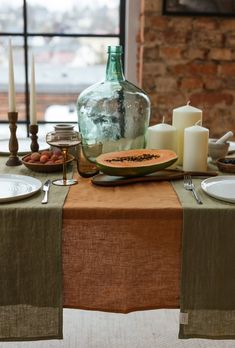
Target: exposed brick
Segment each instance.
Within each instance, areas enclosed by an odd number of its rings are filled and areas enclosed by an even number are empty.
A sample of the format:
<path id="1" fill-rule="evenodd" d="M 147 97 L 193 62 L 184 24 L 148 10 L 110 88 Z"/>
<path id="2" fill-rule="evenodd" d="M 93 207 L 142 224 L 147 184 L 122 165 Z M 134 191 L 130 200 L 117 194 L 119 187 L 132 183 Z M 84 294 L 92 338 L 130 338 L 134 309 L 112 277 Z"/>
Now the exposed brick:
<path id="1" fill-rule="evenodd" d="M 205 111 L 207 117 L 203 117 L 205 126 L 209 128 L 210 130 L 210 137 L 218 138 L 222 136 L 225 132 L 231 130 L 235 132 L 233 120 L 234 116 L 232 111 L 225 107 L 219 107 L 215 108 L 211 108 Z"/>
<path id="2" fill-rule="evenodd" d="M 207 32 L 203 31 L 196 31 L 192 33 L 191 45 L 194 47 L 201 48 L 205 48 L 207 49 L 213 47 L 219 47 L 217 48 L 223 47 L 224 41 L 224 36 L 221 32 L 215 31 L 211 31 Z"/>
<path id="3" fill-rule="evenodd" d="M 194 62 L 186 64 L 179 64 L 172 67 L 171 66 L 171 71 L 172 71 L 177 75 L 184 77 L 185 75 L 190 76 L 203 75 L 215 75 L 217 71 L 217 65 L 212 63 Z"/>
<path id="4" fill-rule="evenodd" d="M 233 63 L 225 63 L 221 65 L 220 64 L 218 71 L 220 75 L 227 76 L 234 76 L 235 74 L 235 64 Z"/>
<path id="5" fill-rule="evenodd" d="M 143 68 L 143 77 L 146 78 L 147 76 L 147 79 L 149 75 L 156 76 L 163 76 L 165 74 L 166 70 L 166 66 L 163 62 L 155 63 L 157 62 L 147 63 L 145 61 Z"/>
<path id="6" fill-rule="evenodd" d="M 173 108 L 184 105 L 190 99 L 193 105 L 203 110 L 203 124 L 210 129 L 210 136 L 220 136 L 227 130 L 231 129 L 235 132 L 234 120 L 235 98 L 235 22 L 233 18 L 192 16 L 181 17 L 177 16 L 161 16 L 161 8 L 162 0 L 144 0 L 145 6 L 143 29 L 144 37 L 141 42 L 146 50 L 143 59 L 143 83 L 151 97 L 152 107 L 151 121 L 160 122 L 163 115 L 167 116 L 167 120 L 171 118 Z"/>
<path id="7" fill-rule="evenodd" d="M 224 84 L 224 88 L 233 90 L 234 92 L 235 90 L 235 75 L 234 77 L 226 78 L 223 83 Z"/>
<path id="8" fill-rule="evenodd" d="M 230 33 L 225 35 L 225 46 L 231 48 L 235 48 L 235 33 L 234 31 Z"/>
<path id="9" fill-rule="evenodd" d="M 212 48 L 209 53 L 208 56 L 209 59 L 216 60 L 232 60 L 232 53 L 231 49 L 225 48 Z"/>
<path id="10" fill-rule="evenodd" d="M 183 78 L 180 84 L 180 88 L 190 90 L 201 89 L 203 86 L 203 80 L 200 78 Z"/>
<path id="11" fill-rule="evenodd" d="M 187 39 L 187 35 L 185 32 L 181 31 L 176 32 L 175 30 L 168 30 L 163 33 L 164 39 L 164 43 L 167 45 L 172 45 L 176 46 L 177 45 L 181 45 L 181 46 L 186 44 Z"/>
<path id="12" fill-rule="evenodd" d="M 169 17 L 165 17 L 157 15 L 152 15 L 154 16 L 148 16 L 148 18 L 145 23 L 146 27 L 150 27 L 151 29 L 160 30 L 166 30 L 168 28 L 170 21 Z"/>
<path id="13" fill-rule="evenodd" d="M 160 45 L 164 43 L 165 39 L 164 37 L 164 33 L 162 32 L 158 32 L 156 35 L 156 31 L 147 28 L 144 32 L 144 40 L 146 44 L 147 47 L 154 47 L 158 44 Z"/>
<path id="14" fill-rule="evenodd" d="M 207 50 L 205 49 L 194 48 L 190 47 L 186 47 L 186 48 L 183 55 L 185 57 L 183 58 L 188 58 L 189 60 L 200 59 L 204 59 L 206 55 Z"/>
<path id="15" fill-rule="evenodd" d="M 191 95 L 190 97 L 191 103 L 197 105 L 201 105 L 202 107 L 209 106 L 213 106 L 217 104 L 220 105 L 232 105 L 234 98 L 232 94 L 231 93 L 221 92 L 212 92 L 208 93 L 204 92 L 205 93 L 196 93 Z"/>
<path id="16" fill-rule="evenodd" d="M 234 18 L 229 18 L 227 19 L 221 19 L 219 25 L 220 23 L 220 29 L 222 32 L 235 31 L 235 23 Z"/>
<path id="17" fill-rule="evenodd" d="M 150 94 L 151 93 L 155 93 L 156 87 L 156 78 L 153 76 L 148 76 L 148 78 L 145 78 L 143 85 L 144 86 L 142 86 L 145 91 Z"/>
<path id="18" fill-rule="evenodd" d="M 162 0 L 148 0 L 144 2 L 144 9 L 147 13 L 147 11 L 153 12 L 152 11 L 158 12 L 158 13 L 162 11 Z"/>
<path id="19" fill-rule="evenodd" d="M 144 55 L 143 57 L 146 62 L 150 61 L 154 61 L 158 59 L 159 57 L 159 48 L 157 47 L 146 47 L 144 50 Z"/>
<path id="20" fill-rule="evenodd" d="M 195 18 L 193 22 L 193 29 L 196 30 L 202 30 L 206 32 L 209 30 L 214 30 L 218 28 L 219 26 L 219 24 L 217 18 L 213 17 L 205 17 L 207 18 L 201 17 L 197 17 L 199 18 Z"/>
<path id="21" fill-rule="evenodd" d="M 193 18 L 191 17 L 184 17 L 183 19 L 178 17 L 172 17 L 172 19 L 170 23 L 169 22 L 169 27 L 174 30 L 178 32 L 178 31 L 182 31 L 186 32 L 187 31 L 192 30 L 193 22 Z"/>
<path id="22" fill-rule="evenodd" d="M 156 90 L 157 94 L 159 92 L 163 93 L 162 92 L 166 93 L 168 92 L 175 91 L 177 88 L 177 83 L 175 79 L 171 77 L 161 77 L 156 79 Z"/>
<path id="23" fill-rule="evenodd" d="M 181 59 L 182 57 L 181 52 L 182 54 L 182 49 L 178 47 L 160 47 L 160 57 L 164 59 L 173 59 L 173 60 L 177 59 Z"/>
<path id="24" fill-rule="evenodd" d="M 184 105 L 186 105 L 188 99 L 188 95 L 184 95 L 178 91 L 178 93 L 169 93 L 159 94 L 161 93 L 156 94 L 156 98 L 153 98 L 153 101 L 157 101 L 156 105 L 161 108 L 168 108 L 170 112 L 176 107 Z"/>
<path id="25" fill-rule="evenodd" d="M 221 78 L 216 78 L 210 77 L 205 79 L 204 84 L 205 89 L 210 90 L 217 90 L 221 88 L 222 88 L 223 84 L 223 80 L 219 79 Z"/>

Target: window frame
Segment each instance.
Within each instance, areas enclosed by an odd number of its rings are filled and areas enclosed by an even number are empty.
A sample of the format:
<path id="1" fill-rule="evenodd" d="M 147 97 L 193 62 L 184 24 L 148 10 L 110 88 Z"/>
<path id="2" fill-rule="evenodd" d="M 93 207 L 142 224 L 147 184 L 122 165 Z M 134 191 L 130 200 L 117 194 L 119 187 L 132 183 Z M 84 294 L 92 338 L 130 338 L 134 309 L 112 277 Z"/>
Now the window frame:
<path id="1" fill-rule="evenodd" d="M 27 24 L 28 22 L 27 4 L 27 0 L 22 0 L 23 12 L 23 33 L 15 32 L 1 32 L 0 36 L 11 37 L 23 37 L 24 66 L 25 84 L 24 90 L 25 102 L 25 120 L 19 121 L 19 123 L 27 125 L 27 134 L 30 134 L 28 129 L 30 120 L 29 111 L 30 94 L 29 96 L 29 78 L 28 74 L 29 66 L 29 52 L 28 39 L 31 37 L 41 36 L 42 37 L 74 37 L 79 38 L 83 37 L 87 38 L 92 37 L 99 38 L 119 38 L 119 44 L 123 46 L 123 50 L 125 53 L 126 33 L 125 27 L 126 23 L 126 0 L 120 0 L 119 13 L 119 34 L 103 34 L 81 33 L 59 33 L 55 32 L 51 33 L 42 33 L 38 32 L 34 33 L 29 32 Z M 37 123 L 43 124 L 47 124 L 54 123 L 54 121 L 40 121 Z M 6 123 L 9 121 L 0 120 L 0 123 Z M 125 57 L 123 54 L 123 65 L 125 65 Z"/>

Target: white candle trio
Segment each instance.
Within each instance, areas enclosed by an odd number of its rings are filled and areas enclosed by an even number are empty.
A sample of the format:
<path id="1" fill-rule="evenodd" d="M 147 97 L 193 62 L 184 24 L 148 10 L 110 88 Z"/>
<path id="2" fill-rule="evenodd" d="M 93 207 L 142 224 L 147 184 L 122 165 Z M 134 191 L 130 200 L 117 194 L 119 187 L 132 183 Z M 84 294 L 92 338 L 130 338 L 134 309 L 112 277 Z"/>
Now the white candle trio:
<path id="1" fill-rule="evenodd" d="M 207 171 L 208 142 L 209 138 L 209 130 L 201 126 L 202 122 L 202 110 L 196 108 L 191 106 L 188 101 L 187 105 L 177 108 L 173 110 L 173 125 L 166 124 L 163 117 L 163 122 L 148 128 L 147 135 L 147 148 L 158 149 L 169 149 L 175 151 L 178 157 L 177 165 L 183 165 L 183 171 Z"/>
<path id="2" fill-rule="evenodd" d="M 8 96 L 8 100 L 9 104 L 8 109 L 9 112 L 16 112 L 15 91 L 14 75 L 14 71 L 13 56 L 11 39 L 9 39 L 9 52 L 8 56 L 9 68 L 9 79 Z M 30 95 L 30 124 L 35 125 L 37 124 L 36 107 L 36 99 L 35 78 L 35 71 L 34 58 L 32 55 L 31 70 L 31 74 Z"/>

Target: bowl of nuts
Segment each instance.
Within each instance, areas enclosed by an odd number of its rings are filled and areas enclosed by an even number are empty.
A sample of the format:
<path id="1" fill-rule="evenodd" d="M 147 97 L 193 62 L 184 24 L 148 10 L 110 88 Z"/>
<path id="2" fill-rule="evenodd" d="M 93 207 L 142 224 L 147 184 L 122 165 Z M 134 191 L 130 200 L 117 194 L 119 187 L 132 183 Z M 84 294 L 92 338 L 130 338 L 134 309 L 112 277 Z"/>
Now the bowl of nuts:
<path id="1" fill-rule="evenodd" d="M 231 173 L 235 173 L 235 157 L 223 157 L 225 158 L 221 158 L 217 159 L 216 164 L 221 172 Z"/>
<path id="2" fill-rule="evenodd" d="M 51 151 L 34 152 L 26 155 L 22 158 L 22 163 L 28 168 L 33 171 L 38 172 L 46 172 L 44 173 L 53 172 L 57 172 L 62 171 L 63 167 L 63 156 L 60 149 L 55 149 Z M 73 155 L 68 154 L 66 164 L 72 162 L 74 159 Z"/>

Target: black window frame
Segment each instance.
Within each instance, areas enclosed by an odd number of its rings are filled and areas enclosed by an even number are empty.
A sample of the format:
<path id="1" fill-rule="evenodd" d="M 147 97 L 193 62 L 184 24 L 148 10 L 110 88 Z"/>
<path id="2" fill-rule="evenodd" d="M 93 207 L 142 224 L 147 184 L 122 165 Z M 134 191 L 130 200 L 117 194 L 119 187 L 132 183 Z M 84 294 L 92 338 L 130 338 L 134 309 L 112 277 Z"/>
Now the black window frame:
<path id="1" fill-rule="evenodd" d="M 28 31 L 27 22 L 28 17 L 27 8 L 27 0 L 22 0 L 23 10 L 23 33 L 15 32 L 1 32 L 0 36 L 10 37 L 14 37 L 18 36 L 23 38 L 24 63 L 25 85 L 24 91 L 25 99 L 25 112 L 26 116 L 25 120 L 19 121 L 19 123 L 27 125 L 27 132 L 29 135 L 29 124 L 30 120 L 29 111 L 29 103 L 30 99 L 29 90 L 29 82 L 28 69 L 29 65 L 28 52 L 28 38 L 37 36 L 46 37 L 77 37 L 75 38 L 84 37 L 88 37 L 90 38 L 94 37 L 107 38 L 119 38 L 119 43 L 123 48 L 123 52 L 125 52 L 125 28 L 126 8 L 126 0 L 120 0 L 119 13 L 119 34 L 99 34 L 85 33 L 81 34 L 77 33 L 59 33 L 55 32 L 51 33 L 39 33 L 41 32 L 32 33 Z M 55 123 L 52 121 L 40 121 L 38 123 L 42 124 L 46 124 Z M 8 121 L 0 120 L 0 123 L 8 123 Z M 125 53 L 123 55 L 123 67 L 125 62 L 124 56 Z"/>

